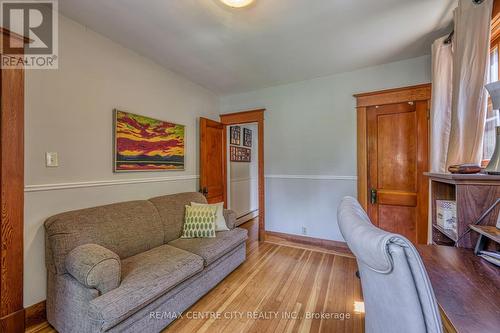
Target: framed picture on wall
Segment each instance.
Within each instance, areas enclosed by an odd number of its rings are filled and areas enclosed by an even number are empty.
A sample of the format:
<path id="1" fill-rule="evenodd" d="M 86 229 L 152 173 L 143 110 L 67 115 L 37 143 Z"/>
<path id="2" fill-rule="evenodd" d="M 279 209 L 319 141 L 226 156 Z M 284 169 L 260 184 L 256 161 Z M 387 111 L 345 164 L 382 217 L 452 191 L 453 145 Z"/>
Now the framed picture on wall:
<path id="1" fill-rule="evenodd" d="M 252 130 L 245 128 L 243 130 L 243 146 L 250 147 L 252 147 Z"/>
<path id="2" fill-rule="evenodd" d="M 185 126 L 123 111 L 114 110 L 114 172 L 153 171 L 180 170 L 184 170 L 185 148 L 184 144 L 185 136 Z"/>
<path id="3" fill-rule="evenodd" d="M 230 129 L 230 144 L 235 145 L 240 145 L 241 143 L 241 127 L 239 126 L 231 126 Z"/>
<path id="4" fill-rule="evenodd" d="M 251 149 L 240 147 L 234 146 L 230 146 L 230 161 L 233 162 L 251 162 Z"/>

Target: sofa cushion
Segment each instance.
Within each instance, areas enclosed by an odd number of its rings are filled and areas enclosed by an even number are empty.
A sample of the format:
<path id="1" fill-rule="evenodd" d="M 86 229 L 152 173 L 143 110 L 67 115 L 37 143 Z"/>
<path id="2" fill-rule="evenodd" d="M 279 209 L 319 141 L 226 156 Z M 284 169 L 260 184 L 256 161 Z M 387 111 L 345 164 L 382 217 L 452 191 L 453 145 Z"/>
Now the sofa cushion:
<path id="1" fill-rule="evenodd" d="M 216 214 L 217 208 L 209 205 L 205 205 L 201 206 L 185 206 L 185 219 L 183 227 L 183 232 L 181 238 L 212 238 L 216 237 L 215 224 Z"/>
<path id="2" fill-rule="evenodd" d="M 164 236 L 162 224 L 158 212 L 152 203 L 146 200 L 125 202 L 67 212 L 53 216 L 46 220 L 45 225 L 47 243 L 46 248 L 47 253 L 46 262 L 48 269 L 59 274 L 66 273 L 65 260 L 70 251 L 81 245 L 88 244 L 96 244 L 108 249 L 118 255 L 121 260 L 164 244 Z"/>
<path id="3" fill-rule="evenodd" d="M 237 215 L 235 211 L 226 209 L 223 210 L 223 214 L 225 221 L 225 222 L 229 230 L 231 230 L 235 228 L 236 226 Z"/>
<path id="4" fill-rule="evenodd" d="M 204 259 L 205 266 L 209 265 L 242 243 L 249 237 L 246 229 L 236 228 L 235 229 L 228 231 L 217 232 L 215 238 L 205 238 L 183 239 L 177 239 L 168 243 L 169 245 L 188 251 L 197 255 Z"/>
<path id="5" fill-rule="evenodd" d="M 153 249 L 126 259 L 122 261 L 122 280 L 119 287 L 91 301 L 89 309 L 89 315 L 92 320 L 101 321 L 103 326 L 103 330 L 107 330 L 146 306 L 188 278 L 203 270 L 203 259 L 197 255 L 169 245 L 163 245 Z"/>
<path id="6" fill-rule="evenodd" d="M 184 221 L 185 206 L 190 204 L 192 202 L 202 203 L 206 204 L 207 202 L 205 197 L 201 193 L 195 192 L 189 192 L 185 193 L 182 193 L 157 197 L 148 200 L 155 206 L 159 213 L 164 230 L 164 244 L 180 237 Z"/>
<path id="7" fill-rule="evenodd" d="M 216 210 L 215 231 L 226 231 L 230 230 L 226 224 L 226 220 L 224 214 L 224 202 L 217 203 L 213 204 L 203 204 L 192 202 L 191 201 L 191 206 L 203 206 L 207 205 L 216 208 Z"/>

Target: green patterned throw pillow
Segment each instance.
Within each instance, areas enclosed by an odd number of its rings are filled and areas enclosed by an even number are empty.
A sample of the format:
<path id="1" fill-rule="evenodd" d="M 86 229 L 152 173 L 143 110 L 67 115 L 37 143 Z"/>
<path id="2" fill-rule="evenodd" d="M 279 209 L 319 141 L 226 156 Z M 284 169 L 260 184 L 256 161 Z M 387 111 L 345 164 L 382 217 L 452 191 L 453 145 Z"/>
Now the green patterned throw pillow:
<path id="1" fill-rule="evenodd" d="M 189 206 L 185 205 L 185 215 L 182 238 L 211 238 L 216 237 L 215 228 L 216 213 L 217 209 L 216 207 L 206 206 Z"/>

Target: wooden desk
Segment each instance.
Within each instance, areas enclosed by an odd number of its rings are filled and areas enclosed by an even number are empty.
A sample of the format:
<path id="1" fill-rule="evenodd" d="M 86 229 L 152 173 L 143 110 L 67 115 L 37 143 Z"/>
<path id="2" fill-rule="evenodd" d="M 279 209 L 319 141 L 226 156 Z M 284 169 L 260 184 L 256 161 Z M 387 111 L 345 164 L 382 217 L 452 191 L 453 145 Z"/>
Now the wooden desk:
<path id="1" fill-rule="evenodd" d="M 425 246 L 420 244 L 417 248 L 422 258 L 432 284 L 443 318 L 443 323 L 447 331 L 464 333 L 491 332 L 498 332 L 500 327 L 500 269 L 473 254 L 472 250 L 468 249 L 431 245 Z"/>

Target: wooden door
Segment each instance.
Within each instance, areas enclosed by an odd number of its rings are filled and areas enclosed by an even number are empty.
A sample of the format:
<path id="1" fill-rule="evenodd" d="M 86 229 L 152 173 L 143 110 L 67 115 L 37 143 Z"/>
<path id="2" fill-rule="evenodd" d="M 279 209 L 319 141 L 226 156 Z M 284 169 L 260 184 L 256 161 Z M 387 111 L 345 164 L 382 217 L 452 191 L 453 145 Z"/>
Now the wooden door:
<path id="1" fill-rule="evenodd" d="M 224 148 L 225 142 L 225 134 L 224 125 L 218 122 L 204 118 L 200 118 L 200 192 L 204 194 L 209 203 L 225 202 L 225 188 L 226 180 Z"/>
<path id="2" fill-rule="evenodd" d="M 427 238 L 428 183 L 426 177 L 422 174 L 427 171 L 428 163 L 428 101 L 417 101 L 367 107 L 367 147 L 368 169 L 368 213 L 373 223 L 382 229 L 392 232 L 402 234 L 414 243 L 425 243 Z"/>

